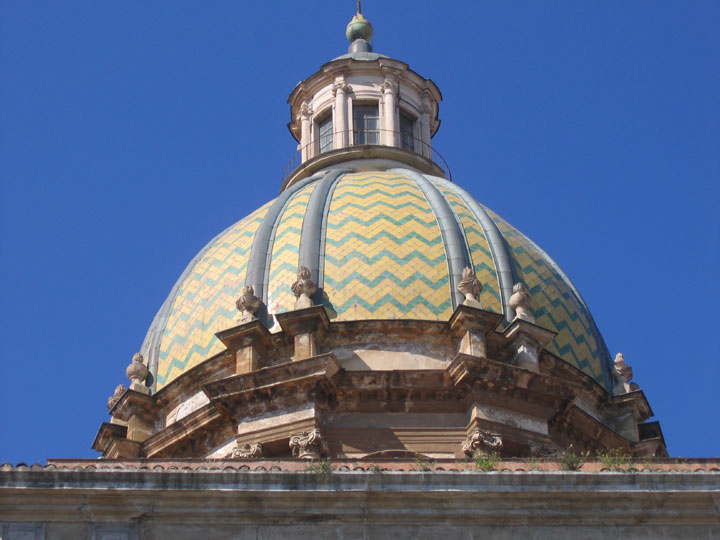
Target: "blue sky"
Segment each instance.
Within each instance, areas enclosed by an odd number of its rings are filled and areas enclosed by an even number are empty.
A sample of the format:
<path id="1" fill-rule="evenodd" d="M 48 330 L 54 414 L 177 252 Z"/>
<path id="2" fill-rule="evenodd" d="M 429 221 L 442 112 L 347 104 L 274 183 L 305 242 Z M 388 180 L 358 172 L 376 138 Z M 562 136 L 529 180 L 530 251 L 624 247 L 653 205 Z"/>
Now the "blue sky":
<path id="1" fill-rule="evenodd" d="M 355 8 L 352 1 L 263 2 L 162 0 L 124 2 L 4 0 L 0 12 L 0 462 L 42 462 L 49 457 L 95 457 L 89 445 L 107 413 L 105 403 L 140 344 L 154 314 L 187 263 L 213 236 L 277 194 L 284 166 L 294 152 L 286 100 L 294 85 L 347 48 L 344 29 Z M 364 11 L 375 27 L 375 50 L 404 61 L 440 86 L 442 125 L 433 143 L 450 164 L 454 180 L 552 254 L 583 294 L 612 353 L 623 351 L 662 426 L 669 449 L 674 456 L 718 456 L 720 445 L 718 406 L 720 302 L 720 69 L 720 4 L 716 1 L 576 1 L 384 2 L 365 0 Z"/>

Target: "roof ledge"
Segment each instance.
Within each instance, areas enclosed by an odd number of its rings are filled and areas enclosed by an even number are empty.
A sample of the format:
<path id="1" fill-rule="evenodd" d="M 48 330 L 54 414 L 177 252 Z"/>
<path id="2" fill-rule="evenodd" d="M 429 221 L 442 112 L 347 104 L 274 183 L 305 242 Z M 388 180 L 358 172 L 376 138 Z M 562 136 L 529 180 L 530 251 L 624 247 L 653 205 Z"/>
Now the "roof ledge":
<path id="1" fill-rule="evenodd" d="M 437 164 L 430 159 L 418 153 L 393 146 L 373 145 L 362 145 L 342 148 L 321 153 L 297 166 L 285 179 L 281 187 L 281 192 L 299 181 L 325 169 L 337 168 L 361 171 L 366 169 L 371 170 L 379 170 L 408 166 L 419 172 L 450 179 L 448 174 Z"/>

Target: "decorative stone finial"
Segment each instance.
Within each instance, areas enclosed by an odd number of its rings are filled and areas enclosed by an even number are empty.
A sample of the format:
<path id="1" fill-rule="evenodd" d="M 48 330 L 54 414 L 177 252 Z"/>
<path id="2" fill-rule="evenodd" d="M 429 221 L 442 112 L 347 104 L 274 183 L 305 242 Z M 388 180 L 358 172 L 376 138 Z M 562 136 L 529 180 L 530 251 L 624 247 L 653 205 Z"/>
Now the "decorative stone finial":
<path id="1" fill-rule="evenodd" d="M 374 32 L 371 24 L 358 10 L 358 13 L 352 17 L 346 28 L 346 38 L 351 42 L 361 39 L 367 42 L 371 41 Z"/>
<path id="2" fill-rule="evenodd" d="M 241 287 L 240 295 L 237 299 L 235 304 L 237 308 L 241 313 L 241 316 L 239 322 L 243 323 L 248 322 L 254 318 L 256 313 L 260 306 L 261 301 L 258 297 L 254 295 L 254 290 L 252 286 L 246 286 Z"/>
<path id="3" fill-rule="evenodd" d="M 458 291 L 465 295 L 464 305 L 479 308 L 481 307 L 478 297 L 483 288 L 474 271 L 471 267 L 465 267 L 462 272 L 462 279 L 458 285 Z"/>
<path id="4" fill-rule="evenodd" d="M 315 427 L 314 429 L 291 436 L 289 441 L 289 445 L 292 451 L 292 456 L 302 459 L 318 459 L 328 454 L 327 446 L 319 430 Z"/>
<path id="5" fill-rule="evenodd" d="M 316 292 L 317 288 L 314 282 L 310 279 L 311 277 L 310 270 L 306 267 L 303 266 L 299 268 L 297 280 L 292 284 L 291 288 L 297 299 L 295 305 L 295 309 L 300 309 L 313 306 L 311 296 Z"/>
<path id="6" fill-rule="evenodd" d="M 113 395 L 108 398 L 107 405 L 108 410 L 111 410 L 117 403 L 125 392 L 126 388 L 124 384 L 119 384 L 115 389 Z"/>
<path id="7" fill-rule="evenodd" d="M 463 452 L 468 456 L 473 456 L 479 454 L 485 454 L 492 451 L 497 451 L 503 448 L 503 443 L 499 434 L 494 433 L 476 428 L 466 439 L 462 446 Z"/>
<path id="8" fill-rule="evenodd" d="M 346 28 L 346 37 L 350 42 L 349 53 L 368 52 L 372 52 L 372 47 L 369 43 L 373 36 L 373 28 L 369 21 L 362 15 L 360 3 L 358 0 L 357 12 L 348 24 Z"/>
<path id="9" fill-rule="evenodd" d="M 144 363 L 144 359 L 141 353 L 136 353 L 133 357 L 131 364 L 126 368 L 126 375 L 131 381 L 130 389 L 141 393 L 150 394 L 150 389 L 144 384 L 149 374 L 148 370 Z"/>
<path id="10" fill-rule="evenodd" d="M 617 395 L 633 391 L 639 388 L 636 383 L 631 383 L 633 376 L 633 372 L 631 367 L 625 363 L 623 353 L 618 353 L 614 360 L 613 373 L 613 377 L 617 383 L 614 389 L 614 394 Z"/>
<path id="11" fill-rule="evenodd" d="M 236 448 L 232 453 L 232 458 L 243 459 L 257 459 L 263 457 L 263 448 L 261 443 L 253 443 L 251 444 L 245 444 L 244 446 Z"/>
<path id="12" fill-rule="evenodd" d="M 524 284 L 520 282 L 515 284 L 513 287 L 513 293 L 509 300 L 509 305 L 516 313 L 515 319 L 523 320 L 532 323 L 536 322 L 530 311 L 530 295 Z"/>

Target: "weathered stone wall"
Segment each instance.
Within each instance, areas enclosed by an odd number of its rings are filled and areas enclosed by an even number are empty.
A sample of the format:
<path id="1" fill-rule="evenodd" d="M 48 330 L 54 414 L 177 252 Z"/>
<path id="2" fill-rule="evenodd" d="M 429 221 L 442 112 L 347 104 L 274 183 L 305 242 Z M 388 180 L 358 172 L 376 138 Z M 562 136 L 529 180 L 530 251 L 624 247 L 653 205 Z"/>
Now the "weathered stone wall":
<path id="1" fill-rule="evenodd" d="M 3 540 L 182 540 L 307 539 L 314 538 L 371 539 L 411 538 L 415 539 L 558 538 L 586 539 L 657 538 L 705 539 L 720 538 L 720 474 L 713 472 L 585 473 L 579 472 L 336 472 L 325 474 L 311 472 L 165 469 L 159 464 L 157 469 L 101 469 L 5 468 L 0 473 L 0 518 Z"/>
<path id="2" fill-rule="evenodd" d="M 667 539 L 702 540 L 720 538 L 720 531 L 717 527 L 697 526 L 587 526 L 501 526 L 389 525 L 295 524 L 291 525 L 175 524 L 143 524 L 124 527 L 83 524 L 51 523 L 43 526 L 19 527 L 10 525 L 2 539 L 9 540 L 197 540 L 315 540 L 321 539 L 370 540 L 416 539 L 421 540 L 513 540 L 522 539 L 545 540 L 595 540 L 644 539 L 663 540 Z"/>

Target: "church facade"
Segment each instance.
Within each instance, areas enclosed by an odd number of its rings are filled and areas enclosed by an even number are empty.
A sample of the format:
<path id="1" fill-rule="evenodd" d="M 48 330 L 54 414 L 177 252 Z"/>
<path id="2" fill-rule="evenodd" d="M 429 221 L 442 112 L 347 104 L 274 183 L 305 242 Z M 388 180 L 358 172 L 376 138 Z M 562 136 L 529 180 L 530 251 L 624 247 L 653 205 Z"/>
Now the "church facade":
<path id="1" fill-rule="evenodd" d="M 109 421 L 101 425 L 93 443 L 99 460 L 52 460 L 45 466 L 4 466 L 0 469 L 1 539 L 91 538 L 95 540 L 234 538 L 490 538 L 705 538 L 720 534 L 717 506 L 718 460 L 669 460 L 660 427 L 622 354 L 611 355 L 579 291 L 551 257 L 529 238 L 466 192 L 431 143 L 439 124 L 440 89 L 404 63 L 371 50 L 372 27 L 359 10 L 347 27 L 349 52 L 327 63 L 291 91 L 289 130 L 298 143 L 298 154 L 284 175 L 279 195 L 211 240 L 189 264 L 158 311 L 143 344 L 127 368 L 128 386 L 119 385 L 108 401 Z"/>

